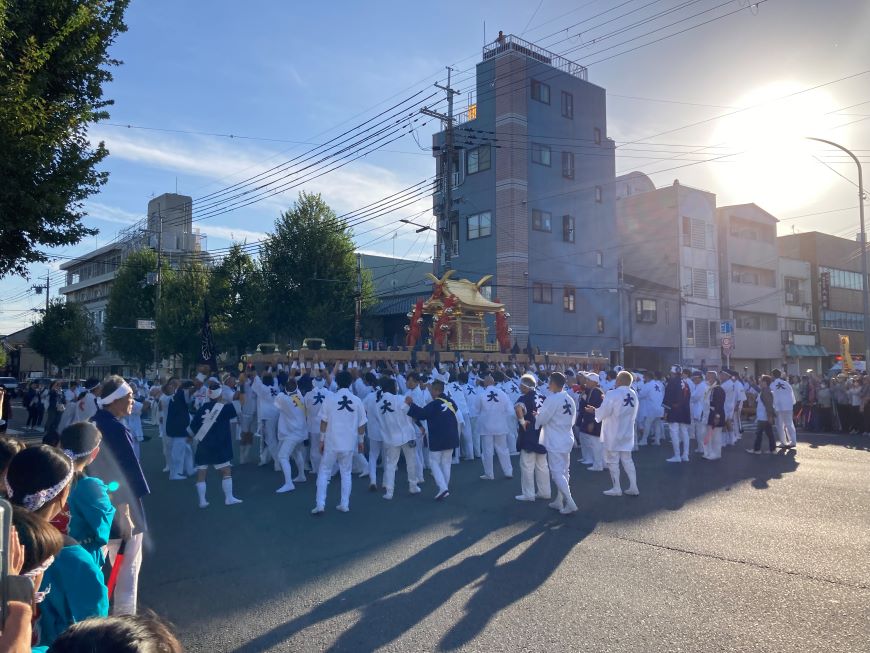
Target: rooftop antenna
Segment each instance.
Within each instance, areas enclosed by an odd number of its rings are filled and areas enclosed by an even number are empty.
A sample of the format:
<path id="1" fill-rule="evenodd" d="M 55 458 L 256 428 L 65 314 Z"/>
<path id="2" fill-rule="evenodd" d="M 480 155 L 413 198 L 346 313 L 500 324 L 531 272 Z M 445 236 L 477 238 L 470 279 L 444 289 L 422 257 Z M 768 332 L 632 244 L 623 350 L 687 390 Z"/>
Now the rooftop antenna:
<path id="1" fill-rule="evenodd" d="M 485 46 L 487 42 L 486 41 L 486 23 L 484 19 L 483 24 L 483 45 Z"/>

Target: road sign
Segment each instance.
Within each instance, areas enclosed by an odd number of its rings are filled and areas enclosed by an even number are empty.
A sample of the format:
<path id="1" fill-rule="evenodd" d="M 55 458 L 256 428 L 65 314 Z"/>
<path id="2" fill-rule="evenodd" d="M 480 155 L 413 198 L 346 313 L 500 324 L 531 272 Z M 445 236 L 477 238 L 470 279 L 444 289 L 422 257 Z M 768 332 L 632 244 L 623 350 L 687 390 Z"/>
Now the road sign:
<path id="1" fill-rule="evenodd" d="M 734 350 L 734 342 L 733 337 L 729 336 L 723 336 L 721 340 L 721 344 L 723 351 L 730 352 Z"/>
<path id="2" fill-rule="evenodd" d="M 720 321 L 720 334 L 733 334 L 733 322 L 729 320 L 725 321 Z"/>
<path id="3" fill-rule="evenodd" d="M 156 330 L 156 321 L 152 319 L 137 319 L 136 324 L 136 330 Z"/>

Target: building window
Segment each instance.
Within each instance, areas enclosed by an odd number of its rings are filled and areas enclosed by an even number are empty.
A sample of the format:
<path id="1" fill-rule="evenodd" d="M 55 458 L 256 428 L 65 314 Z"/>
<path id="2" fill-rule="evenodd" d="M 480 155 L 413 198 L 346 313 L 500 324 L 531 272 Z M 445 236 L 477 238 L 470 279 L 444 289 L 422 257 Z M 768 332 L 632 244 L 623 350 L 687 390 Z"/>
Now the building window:
<path id="1" fill-rule="evenodd" d="M 657 323 L 657 302 L 653 299 L 636 299 L 636 321 L 643 323 Z"/>
<path id="2" fill-rule="evenodd" d="M 480 288 L 480 292 L 482 296 L 486 299 L 490 301 L 492 300 L 492 286 L 487 285 Z"/>
<path id="3" fill-rule="evenodd" d="M 603 259 L 603 252 L 599 250 L 596 250 L 594 254 L 595 256 L 595 265 L 598 267 L 603 267 L 604 262 Z"/>
<path id="4" fill-rule="evenodd" d="M 771 243 L 775 243 L 775 229 L 772 225 L 768 225 L 732 216 L 731 215 L 729 225 L 729 232 L 732 237 L 749 240 L 760 241 Z"/>
<path id="5" fill-rule="evenodd" d="M 695 268 L 685 268 L 685 276 L 686 284 L 684 288 L 686 296 L 709 299 L 715 299 L 717 294 L 716 291 L 716 273 L 713 271 Z"/>
<path id="6" fill-rule="evenodd" d="M 550 147 L 542 144 L 532 143 L 532 162 L 538 164 L 547 166 L 551 166 L 551 152 Z"/>
<path id="7" fill-rule="evenodd" d="M 605 330 L 605 321 L 603 317 L 599 316 L 596 321 L 597 331 L 599 334 L 603 334 Z"/>
<path id="8" fill-rule="evenodd" d="M 822 328 L 856 331 L 863 331 L 863 315 L 860 313 L 855 313 L 822 309 L 821 312 L 821 324 Z"/>
<path id="9" fill-rule="evenodd" d="M 491 212 L 488 211 L 468 216 L 467 221 L 467 240 L 473 240 L 491 235 Z"/>
<path id="10" fill-rule="evenodd" d="M 772 314 L 737 311 L 734 311 L 735 328 L 739 329 L 750 330 L 775 331 L 777 328 L 777 316 Z"/>
<path id="11" fill-rule="evenodd" d="M 561 110 L 562 116 L 573 120 L 574 113 L 573 102 L 573 95 L 565 91 L 561 91 Z"/>
<path id="12" fill-rule="evenodd" d="M 534 209 L 532 211 L 532 228 L 538 231 L 551 232 L 552 229 L 551 224 L 551 213 L 535 209 Z"/>
<path id="13" fill-rule="evenodd" d="M 732 282 L 750 285 L 770 287 L 775 287 L 775 271 L 773 270 L 733 264 L 731 267 L 731 278 Z"/>
<path id="14" fill-rule="evenodd" d="M 719 345 L 719 338 L 720 322 L 717 320 L 711 320 L 708 325 L 709 337 L 709 346 L 715 347 Z"/>
<path id="15" fill-rule="evenodd" d="M 861 277 L 861 273 L 838 269 L 819 266 L 819 274 L 829 273 L 830 281 L 830 287 L 854 290 L 862 290 Z"/>
<path id="16" fill-rule="evenodd" d="M 707 249 L 707 226 L 703 220 L 690 218 L 683 215 L 682 222 L 682 226 L 683 246 L 699 249 Z"/>
<path id="17" fill-rule="evenodd" d="M 468 150 L 466 158 L 466 170 L 469 175 L 490 169 L 491 165 L 491 150 L 489 145 L 483 145 L 478 147 Z"/>
<path id="18" fill-rule="evenodd" d="M 686 345 L 691 347 L 695 347 L 695 327 L 694 320 L 690 319 L 686 321 Z"/>
<path id="19" fill-rule="evenodd" d="M 547 104 L 550 104 L 550 86 L 539 81 L 532 79 L 531 82 L 531 99 Z"/>
<path id="20" fill-rule="evenodd" d="M 562 226 L 563 242 L 575 243 L 575 224 L 574 217 L 569 215 L 564 215 L 562 218 Z"/>
<path id="21" fill-rule="evenodd" d="M 568 152 L 562 151 L 562 177 L 569 179 L 574 179 L 575 174 L 574 167 L 574 152 Z"/>
<path id="22" fill-rule="evenodd" d="M 600 203 L 602 202 L 602 195 L 603 195 L 601 186 L 595 186 L 595 202 Z"/>
<path id="23" fill-rule="evenodd" d="M 563 308 L 565 312 L 575 312 L 575 289 L 572 287 L 565 287 L 563 291 Z"/>
<path id="24" fill-rule="evenodd" d="M 798 278 L 784 277 L 785 304 L 790 305 L 794 305 L 796 306 L 801 304 L 800 282 Z"/>
<path id="25" fill-rule="evenodd" d="M 533 302 L 543 304 L 552 304 L 552 285 L 548 283 L 541 283 L 537 282 L 533 284 Z"/>
<path id="26" fill-rule="evenodd" d="M 600 128 L 596 127 L 594 129 L 594 142 L 596 145 L 600 145 L 602 141 L 602 133 Z"/>

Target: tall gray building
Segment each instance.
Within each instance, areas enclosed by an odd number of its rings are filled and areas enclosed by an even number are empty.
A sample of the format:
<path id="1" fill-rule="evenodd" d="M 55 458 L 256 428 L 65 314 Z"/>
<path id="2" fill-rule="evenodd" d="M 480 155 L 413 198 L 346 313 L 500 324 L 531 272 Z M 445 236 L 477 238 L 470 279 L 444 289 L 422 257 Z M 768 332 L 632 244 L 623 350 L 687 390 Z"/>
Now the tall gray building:
<path id="1" fill-rule="evenodd" d="M 476 72 L 476 101 L 456 122 L 451 179 L 446 179 L 445 131 L 434 135 L 439 185 L 433 201 L 443 243 L 436 253 L 436 269 L 445 270 L 445 264 L 456 271 L 456 276 L 475 280 L 492 273 L 490 297 L 506 304 L 514 337 L 522 350 L 528 342 L 544 351 L 601 352 L 615 360 L 619 357 L 618 255 L 615 245 L 614 144 L 607 136 L 605 89 L 588 82 L 586 68 L 514 36 L 506 36 L 484 47 Z M 452 206 L 446 207 L 447 184 L 451 184 Z"/>

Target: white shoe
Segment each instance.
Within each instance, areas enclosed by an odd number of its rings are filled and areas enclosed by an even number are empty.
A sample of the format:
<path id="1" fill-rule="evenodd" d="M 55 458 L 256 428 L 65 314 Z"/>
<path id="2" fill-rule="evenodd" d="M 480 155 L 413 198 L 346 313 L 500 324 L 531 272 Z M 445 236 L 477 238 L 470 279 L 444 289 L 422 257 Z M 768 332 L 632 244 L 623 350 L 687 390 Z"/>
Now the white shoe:
<path id="1" fill-rule="evenodd" d="M 225 505 L 234 505 L 243 503 L 243 501 L 242 500 L 235 497 L 230 497 L 226 499 L 225 500 Z"/>
<path id="2" fill-rule="evenodd" d="M 303 483 L 307 481 L 307 477 L 303 475 L 295 478 L 293 480 L 294 483 Z"/>
<path id="3" fill-rule="evenodd" d="M 626 493 L 624 494 L 631 496 L 639 496 L 639 490 L 636 488 L 630 488 L 624 492 Z"/>
<path id="4" fill-rule="evenodd" d="M 336 510 L 340 512 L 347 513 L 349 512 L 349 506 L 343 504 L 339 504 L 336 508 Z"/>
<path id="5" fill-rule="evenodd" d="M 276 493 L 285 493 L 290 492 L 295 490 L 295 486 L 292 484 L 285 484 L 280 487 L 280 488 L 276 490 Z"/>
<path id="6" fill-rule="evenodd" d="M 674 456 L 666 460 L 666 462 L 673 463 L 677 463 L 682 462 L 682 458 L 679 456 Z"/>
<path id="7" fill-rule="evenodd" d="M 325 512 L 325 508 L 322 506 L 316 506 L 313 510 L 312 508 L 311 514 L 317 516 L 317 515 L 321 515 Z"/>
<path id="8" fill-rule="evenodd" d="M 409 490 L 410 494 L 418 494 L 422 492 L 422 491 L 417 485 L 413 485 L 409 487 Z"/>
<path id="9" fill-rule="evenodd" d="M 592 466 L 592 467 L 587 468 L 587 471 L 598 472 L 604 471 L 603 467 L 596 466 Z"/>
<path id="10" fill-rule="evenodd" d="M 537 494 L 535 498 L 536 500 L 539 499 L 547 501 L 551 501 L 551 495 L 543 495 Z"/>
<path id="11" fill-rule="evenodd" d="M 510 474 L 506 474 L 505 477 L 507 479 L 513 479 L 513 475 L 512 473 Z"/>
<path id="12" fill-rule="evenodd" d="M 612 488 L 603 492 L 604 495 L 609 496 L 617 497 L 622 496 L 623 492 L 618 488 Z"/>
<path id="13" fill-rule="evenodd" d="M 563 507 L 563 500 L 560 498 L 558 498 L 551 503 L 547 505 L 552 509 L 561 511 Z"/>
<path id="14" fill-rule="evenodd" d="M 689 462 L 689 456 L 684 456 L 681 458 L 682 462 Z"/>
<path id="15" fill-rule="evenodd" d="M 388 491 L 383 495 L 383 499 L 388 500 L 392 500 L 393 498 L 393 491 Z"/>
<path id="16" fill-rule="evenodd" d="M 208 507 L 210 504 L 207 502 L 200 502 L 199 504 L 199 508 L 203 509 Z"/>
<path id="17" fill-rule="evenodd" d="M 536 498 L 532 497 L 528 497 L 524 495 L 519 495 L 515 496 L 516 501 L 530 502 L 534 502 Z"/>
<path id="18" fill-rule="evenodd" d="M 494 480 L 494 478 L 493 476 L 489 476 L 485 474 L 480 476 L 480 479 L 485 480 Z"/>
<path id="19" fill-rule="evenodd" d="M 186 480 L 187 478 L 186 476 L 176 475 L 171 475 L 168 480 L 174 480 L 172 481 L 181 480 Z"/>
<path id="20" fill-rule="evenodd" d="M 560 510 L 560 514 L 565 515 L 571 514 L 577 511 L 578 509 L 577 505 L 570 499 L 566 501 L 565 506 Z"/>
<path id="21" fill-rule="evenodd" d="M 164 470 L 163 468 L 162 473 L 166 473 L 170 472 L 170 468 L 167 466 L 168 467 L 164 467 Z"/>

